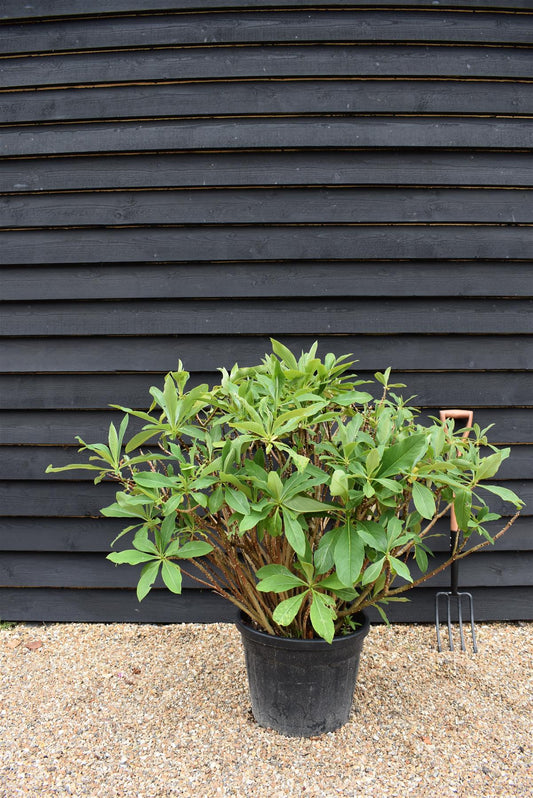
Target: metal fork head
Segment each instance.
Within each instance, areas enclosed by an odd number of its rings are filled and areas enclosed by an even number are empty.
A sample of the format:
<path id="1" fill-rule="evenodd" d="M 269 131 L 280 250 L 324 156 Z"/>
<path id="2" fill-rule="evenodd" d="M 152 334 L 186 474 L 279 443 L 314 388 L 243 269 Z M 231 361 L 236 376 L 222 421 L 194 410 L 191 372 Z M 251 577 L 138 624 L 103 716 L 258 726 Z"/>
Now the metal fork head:
<path id="1" fill-rule="evenodd" d="M 440 631 L 439 602 L 442 597 L 446 600 L 446 607 L 447 615 L 446 620 L 448 631 L 449 648 L 452 652 L 454 648 L 452 630 L 452 603 L 456 603 L 461 647 L 461 651 L 466 651 L 463 623 L 463 609 L 462 609 L 463 597 L 467 601 L 469 621 L 471 629 L 473 649 L 474 654 L 478 652 L 474 621 L 473 598 L 471 594 L 467 592 L 449 591 L 441 591 L 436 594 L 435 601 L 435 621 L 438 651 L 442 651 Z"/>

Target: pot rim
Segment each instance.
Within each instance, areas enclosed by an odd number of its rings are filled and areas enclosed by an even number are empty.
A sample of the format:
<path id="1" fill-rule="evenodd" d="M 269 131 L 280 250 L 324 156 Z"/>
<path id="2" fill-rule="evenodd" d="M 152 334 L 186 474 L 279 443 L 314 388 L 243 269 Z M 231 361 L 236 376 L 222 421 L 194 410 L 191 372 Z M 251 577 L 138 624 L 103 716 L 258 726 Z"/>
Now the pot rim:
<path id="1" fill-rule="evenodd" d="M 236 625 L 242 636 L 252 640 L 257 644 L 262 644 L 266 646 L 281 648 L 297 648 L 301 650 L 329 650 L 333 647 L 338 649 L 344 646 L 349 647 L 355 640 L 365 638 L 370 628 L 370 617 L 362 610 L 353 617 L 362 620 L 362 625 L 350 634 L 334 637 L 331 644 L 321 638 L 309 639 L 280 637 L 263 631 L 254 629 L 245 618 L 245 614 L 242 611 L 236 621 Z"/>

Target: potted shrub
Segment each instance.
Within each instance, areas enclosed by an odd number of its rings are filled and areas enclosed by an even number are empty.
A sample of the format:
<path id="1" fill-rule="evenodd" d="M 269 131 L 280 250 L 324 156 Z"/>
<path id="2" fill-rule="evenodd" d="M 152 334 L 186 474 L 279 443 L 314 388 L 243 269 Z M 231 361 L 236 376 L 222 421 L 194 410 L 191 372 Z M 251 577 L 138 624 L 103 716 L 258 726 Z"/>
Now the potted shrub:
<path id="1" fill-rule="evenodd" d="M 163 389 L 151 387 L 152 404 L 147 412 L 120 407 L 125 415 L 119 430 L 111 423 L 107 443 L 89 444 L 78 438 L 89 462 L 46 471 L 80 468 L 96 471 L 95 484 L 106 478 L 119 482 L 116 502 L 101 511 L 105 516 L 123 518 L 127 526 L 116 539 L 131 535 L 130 546 L 107 557 L 116 564 L 142 565 L 137 588 L 139 601 L 147 595 L 159 574 L 170 591 L 180 594 L 183 572 L 234 604 L 242 614 L 239 624 L 245 648 L 255 720 L 289 735 L 313 735 L 336 728 L 348 720 L 362 641 L 369 628 L 364 609 L 375 606 L 383 616 L 387 603 L 406 600 L 405 592 L 504 534 L 514 518 L 492 538 L 485 524 L 500 517 L 486 505 L 485 496 L 492 493 L 519 509 L 522 501 L 510 490 L 484 482 L 493 477 L 510 450 L 491 447 L 485 456 L 486 432 L 474 424 L 470 437 L 435 418 L 427 427 L 417 422 L 417 412 L 394 392 L 400 385 L 390 384 L 390 370 L 375 375 L 374 397 L 353 374 L 347 357 L 316 357 L 316 344 L 298 358 L 282 344 L 272 340 L 272 350 L 257 367 L 222 369 L 219 385 L 187 387 L 189 375 L 181 366 L 166 376 Z M 463 539 L 443 564 L 429 569 L 430 545 L 436 522 L 453 507 Z M 141 419 L 142 429 L 125 442 L 129 418 Z M 482 540 L 466 548 L 472 535 Z"/>

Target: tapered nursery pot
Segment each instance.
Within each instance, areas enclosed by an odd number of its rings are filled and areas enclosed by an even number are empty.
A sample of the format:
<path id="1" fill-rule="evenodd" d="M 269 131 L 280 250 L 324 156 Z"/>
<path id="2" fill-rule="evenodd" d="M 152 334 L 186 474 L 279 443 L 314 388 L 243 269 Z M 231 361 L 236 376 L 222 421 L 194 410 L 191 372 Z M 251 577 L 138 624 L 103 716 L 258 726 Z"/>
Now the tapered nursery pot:
<path id="1" fill-rule="evenodd" d="M 287 736 L 309 737 L 332 731 L 345 724 L 349 719 L 363 642 L 369 630 L 369 618 L 362 613 L 354 619 L 362 624 L 354 633 L 334 639 L 331 644 L 321 639 L 306 640 L 276 637 L 254 629 L 242 619 L 237 623 L 243 642 L 253 716 L 260 726 L 274 729 Z"/>

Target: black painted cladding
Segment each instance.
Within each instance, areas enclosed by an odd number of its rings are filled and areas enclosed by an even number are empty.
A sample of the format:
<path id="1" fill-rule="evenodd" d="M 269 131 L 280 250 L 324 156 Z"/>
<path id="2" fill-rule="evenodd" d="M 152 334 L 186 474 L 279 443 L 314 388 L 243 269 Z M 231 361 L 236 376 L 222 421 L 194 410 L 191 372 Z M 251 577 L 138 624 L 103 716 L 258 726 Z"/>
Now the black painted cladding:
<path id="1" fill-rule="evenodd" d="M 217 366 L 254 362 L 265 351 L 272 333 L 299 350 L 317 337 L 323 351 L 354 352 L 363 376 L 391 365 L 422 407 L 424 418 L 442 407 L 472 407 L 481 426 L 495 423 L 492 440 L 513 447 L 500 478 L 529 502 L 515 528 L 493 551 L 476 555 L 461 572 L 475 596 L 478 619 L 531 619 L 533 615 L 532 527 L 533 213 L 533 11 L 529 0 L 447 0 L 445 9 L 425 0 L 306 1 L 302 0 L 157 0 L 36 0 L 30 5 L 4 0 L 0 9 L 0 276 L 0 619 L 68 620 L 214 621 L 234 618 L 232 608 L 190 583 L 178 599 L 159 589 L 138 606 L 132 571 L 113 568 L 103 557 L 118 525 L 98 516 L 98 508 L 112 498 L 112 485 L 93 489 L 84 474 L 44 476 L 46 464 L 68 462 L 75 454 L 74 434 L 99 440 L 113 415 L 108 403 L 143 405 L 149 387 L 181 358 L 197 380 L 214 380 Z M 425 587 L 391 613 L 394 620 L 431 620 L 434 589 Z M 438 549 L 447 548 L 445 524 Z"/>

